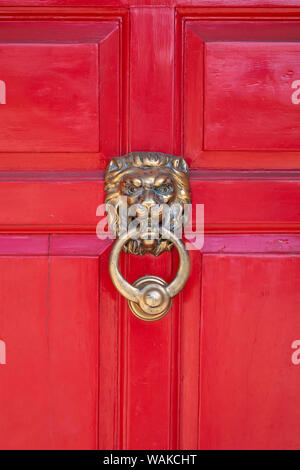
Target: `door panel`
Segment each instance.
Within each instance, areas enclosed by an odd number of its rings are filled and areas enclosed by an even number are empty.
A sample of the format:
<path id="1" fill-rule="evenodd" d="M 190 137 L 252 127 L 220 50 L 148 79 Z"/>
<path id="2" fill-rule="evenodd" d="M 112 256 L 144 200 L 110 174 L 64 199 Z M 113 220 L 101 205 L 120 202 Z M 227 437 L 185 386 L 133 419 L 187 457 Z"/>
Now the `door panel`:
<path id="1" fill-rule="evenodd" d="M 212 15 L 210 21 L 203 21 L 201 11 L 193 20 L 182 18 L 182 29 L 185 35 L 183 41 L 183 51 L 185 59 L 181 72 L 184 92 L 184 151 L 195 167 L 220 168 L 299 168 L 299 140 L 298 117 L 299 74 L 298 61 L 299 22 L 291 17 L 289 23 L 278 13 L 273 16 L 266 10 L 259 21 L 249 21 L 249 17 L 242 15 L 238 21 L 220 11 L 220 18 L 216 21 Z M 276 151 L 271 155 L 270 150 Z"/>
<path id="2" fill-rule="evenodd" d="M 48 414 L 47 379 L 44 368 L 47 356 L 46 320 L 47 316 L 47 259 L 42 257 L 5 258 L 1 257 L 0 261 L 1 291 L 1 340 L 5 342 L 6 348 L 6 364 L 1 366 L 1 386 L 0 390 L 1 400 L 1 421 L 0 432 L 2 449 L 27 448 L 43 448 L 46 443 L 45 431 L 49 432 L 48 427 L 49 412 Z"/>
<path id="3" fill-rule="evenodd" d="M 300 143 L 298 121 L 299 116 L 297 90 L 300 84 L 300 68 L 299 64 L 300 48 L 298 43 L 274 43 L 264 42 L 246 43 L 238 42 L 234 43 L 208 43 L 205 48 L 206 66 L 205 117 L 205 139 L 204 148 L 208 150 L 224 150 L 229 149 L 256 150 L 299 150 Z"/>
<path id="4" fill-rule="evenodd" d="M 0 395 L 1 408 L 0 449 L 74 449 L 97 448 L 98 408 L 98 258 L 32 257 L 13 256 L 0 258 L 0 296 L 1 312 L 0 323 L 1 339 L 6 344 L 6 364 L 0 367 L 1 382 Z"/>
<path id="5" fill-rule="evenodd" d="M 300 415 L 299 410 L 300 400 L 298 391 L 299 383 L 299 367 L 292 360 L 294 340 L 298 340 L 300 324 L 299 316 L 300 296 L 298 285 L 300 274 L 300 259 L 298 255 L 266 255 L 262 253 L 253 255 L 213 254 L 203 255 L 202 298 L 201 364 L 201 385 L 200 446 L 204 449 L 295 449 L 299 448 Z"/>
<path id="6" fill-rule="evenodd" d="M 98 135 L 99 121 L 97 100 L 98 90 L 98 50 L 96 44 L 80 45 L 57 45 L 41 44 L 27 45 L 1 44 L 0 49 L 0 59 L 1 79 L 6 83 L 6 104 L 1 107 L 1 118 L 3 123 L 0 129 L 0 152 L 63 152 L 74 151 L 97 152 L 99 148 L 99 139 Z"/>
<path id="7" fill-rule="evenodd" d="M 24 17 L 16 11 L 15 21 L 6 21 L 4 16 L 0 16 L 1 25 L 0 40 L 0 82 L 2 86 L 0 102 L 0 168 L 5 169 L 29 169 L 98 168 L 107 165 L 108 157 L 120 153 L 121 137 L 120 122 L 121 86 L 120 23 L 117 16 L 114 21 L 104 21 L 102 16 L 95 14 L 87 20 L 83 11 L 76 22 L 69 11 L 60 16 L 54 11 L 50 22 L 48 13 L 42 8 L 34 21 L 24 21 Z"/>
<path id="8" fill-rule="evenodd" d="M 99 263 L 98 258 L 49 257 L 49 295 L 48 322 L 49 336 L 48 345 L 50 392 L 50 408 L 53 430 L 50 442 L 51 448 L 92 449 L 97 449 L 99 394 L 98 386 L 99 362 Z M 53 340 L 53 348 L 50 347 Z"/>

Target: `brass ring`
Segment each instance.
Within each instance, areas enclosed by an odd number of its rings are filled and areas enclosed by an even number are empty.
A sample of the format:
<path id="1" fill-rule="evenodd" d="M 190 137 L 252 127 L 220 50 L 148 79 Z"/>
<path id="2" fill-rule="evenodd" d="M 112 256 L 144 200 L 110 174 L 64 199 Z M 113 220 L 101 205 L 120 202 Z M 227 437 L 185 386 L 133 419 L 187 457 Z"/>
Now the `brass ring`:
<path id="1" fill-rule="evenodd" d="M 145 276 L 134 283 L 135 285 L 140 286 L 140 288 L 133 286 L 126 281 L 121 274 L 118 266 L 120 253 L 124 244 L 130 239 L 137 235 L 135 228 L 120 236 L 120 237 L 115 243 L 111 251 L 109 263 L 109 270 L 113 284 L 124 297 L 128 299 L 130 308 L 135 315 L 144 320 L 155 320 L 165 315 L 171 306 L 171 299 L 177 295 L 183 288 L 188 278 L 190 271 L 190 258 L 183 242 L 171 232 L 164 228 L 160 228 L 160 232 L 164 238 L 169 239 L 176 247 L 179 253 L 179 267 L 176 275 L 173 281 L 168 285 L 161 279 L 154 276 Z"/>

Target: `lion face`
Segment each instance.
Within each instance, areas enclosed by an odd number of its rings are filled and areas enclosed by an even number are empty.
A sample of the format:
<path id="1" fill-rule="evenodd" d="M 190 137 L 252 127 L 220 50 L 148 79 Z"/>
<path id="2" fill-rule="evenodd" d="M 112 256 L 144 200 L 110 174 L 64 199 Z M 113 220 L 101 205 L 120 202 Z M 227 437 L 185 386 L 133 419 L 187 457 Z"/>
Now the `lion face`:
<path id="1" fill-rule="evenodd" d="M 151 221 L 150 216 L 154 216 L 161 226 L 165 216 L 162 205 L 169 205 L 169 228 L 173 231 L 179 228 L 179 224 L 182 225 L 183 216 L 181 208 L 186 204 L 191 204 L 187 165 L 183 158 L 171 156 L 159 153 L 135 152 L 126 156 L 113 159 L 108 166 L 106 173 L 106 202 L 114 209 L 107 212 L 109 223 L 117 235 L 138 217 L 143 217 L 146 222 L 145 230 L 151 232 Z M 143 238 L 129 240 L 124 247 L 124 251 L 134 254 L 152 253 L 157 256 L 164 251 L 170 251 L 173 243 L 160 237 L 154 239 L 143 237 Z M 125 222 L 120 215 L 120 205 L 126 200 L 129 215 Z M 131 215 L 130 207 L 135 208 L 135 214 Z"/>

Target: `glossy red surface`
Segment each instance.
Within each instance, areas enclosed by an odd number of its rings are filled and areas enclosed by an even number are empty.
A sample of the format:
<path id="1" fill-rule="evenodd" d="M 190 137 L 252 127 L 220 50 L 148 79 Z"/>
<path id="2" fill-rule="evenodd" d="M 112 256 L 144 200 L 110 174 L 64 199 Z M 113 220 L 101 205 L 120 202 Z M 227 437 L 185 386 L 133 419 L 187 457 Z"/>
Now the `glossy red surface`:
<path id="1" fill-rule="evenodd" d="M 296 95 L 293 87 L 300 75 L 300 67 L 298 61 L 300 50 L 298 43 L 286 42 L 279 43 L 257 42 L 246 42 L 211 43 L 207 44 L 205 49 L 206 71 L 205 76 L 206 88 L 205 99 L 206 107 L 204 117 L 205 126 L 204 148 L 208 150 L 299 150 L 300 142 L 298 122 L 299 114 Z"/>
<path id="2" fill-rule="evenodd" d="M 300 164 L 297 92 L 291 85 L 298 77 L 300 1 L 257 0 L 173 0 L 45 0 L 0 0 L 0 80 L 7 86 L 0 97 L 0 363 L 0 449 L 263 449 L 300 449 L 299 391 L 299 353 L 295 347 L 300 339 L 299 307 L 300 247 Z M 107 271 L 111 241 L 96 238 L 97 208 L 104 200 L 104 171 L 110 157 L 134 150 L 153 150 L 184 155 L 191 169 L 192 203 L 204 204 L 205 238 L 202 251 L 191 251 L 191 275 L 184 290 L 177 296 L 168 315 L 156 323 L 144 323 L 131 314 L 126 303 L 113 286 Z M 121 255 L 121 271 L 131 283 L 141 275 L 156 274 L 170 281 L 177 271 L 178 255 L 174 251 L 156 258 Z"/>
<path id="3" fill-rule="evenodd" d="M 6 104 L 1 107 L 0 152 L 51 152 L 76 151 L 96 152 L 99 148 L 99 130 L 97 100 L 98 88 L 97 83 L 98 79 L 97 66 L 98 59 L 97 46 L 93 44 L 83 45 L 75 44 L 63 45 L 41 44 L 30 45 L 22 43 L 17 45 L 13 44 L 0 45 L 0 60 L 1 78 L 6 84 Z M 37 70 L 33 78 L 32 69 Z"/>
<path id="4" fill-rule="evenodd" d="M 240 255 L 224 254 L 204 255 L 203 260 L 202 293 L 201 375 L 200 445 L 201 449 L 292 449 L 299 448 L 299 394 L 297 393 L 299 382 L 298 368 L 292 361 L 292 345 L 299 330 L 298 314 L 300 303 L 298 284 L 300 268 L 298 255 L 266 255 L 262 253 L 251 255 L 245 253 Z"/>
<path id="5" fill-rule="evenodd" d="M 179 33 L 183 36 L 181 54 L 184 58 L 177 75 L 182 95 L 181 116 L 177 121 L 182 131 L 181 145 L 183 153 L 190 159 L 191 166 L 197 168 L 291 169 L 298 168 L 299 131 L 298 124 L 298 73 L 297 46 L 299 35 L 299 24 L 296 20 L 296 15 L 286 16 L 287 10 L 263 9 L 230 11 L 214 9 L 218 16 L 217 20 L 210 9 L 179 10 L 181 21 L 179 25 Z M 237 14 L 242 15 L 239 20 L 234 19 Z"/>
<path id="6" fill-rule="evenodd" d="M 98 258 L 54 258 L 27 256 L 1 257 L 0 262 L 2 316 L 0 320 L 1 338 L 7 345 L 6 365 L 1 366 L 1 434 L 1 448 L 10 449 L 44 449 L 97 448 L 98 372 L 98 335 L 97 331 L 98 319 Z"/>

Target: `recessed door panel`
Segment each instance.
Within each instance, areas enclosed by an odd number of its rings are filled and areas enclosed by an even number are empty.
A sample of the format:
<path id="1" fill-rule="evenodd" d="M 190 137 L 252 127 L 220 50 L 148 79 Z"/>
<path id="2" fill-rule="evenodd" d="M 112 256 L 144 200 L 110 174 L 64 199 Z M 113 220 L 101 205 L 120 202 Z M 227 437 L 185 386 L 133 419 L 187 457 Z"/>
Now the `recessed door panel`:
<path id="1" fill-rule="evenodd" d="M 1 307 L 0 324 L 0 340 L 5 346 L 5 357 L 1 354 L 2 361 L 0 365 L 0 400 L 1 406 L 0 449 L 93 449 L 97 447 L 98 405 L 98 315 L 99 308 L 98 289 L 98 258 L 79 258 L 36 256 L 13 256 L 0 258 L 0 303 Z M 22 238 L 17 245 L 22 250 Z M 40 250 L 41 246 L 37 244 L 36 249 Z"/>
<path id="2" fill-rule="evenodd" d="M 6 84 L 6 103 L 0 106 L 0 151 L 7 152 L 99 152 L 98 76 L 98 48 L 96 44 L 0 44 L 0 78 Z"/>
<path id="3" fill-rule="evenodd" d="M 204 449 L 297 449 L 300 445 L 300 406 L 299 385 L 300 361 L 298 361 L 300 340 L 300 321 L 299 317 L 300 303 L 299 279 L 300 275 L 300 257 L 296 255 L 260 255 L 207 254 L 203 256 L 202 293 L 201 378 L 200 446 Z M 247 243 L 251 246 L 251 237 Z"/>
<path id="4" fill-rule="evenodd" d="M 255 20 L 251 21 L 245 16 L 236 21 L 225 16 L 217 21 L 212 17 L 210 21 L 198 20 L 186 21 L 184 41 L 185 61 L 183 66 L 184 104 L 184 118 L 182 124 L 184 128 L 183 145 L 186 157 L 195 168 L 203 167 L 210 168 L 298 168 L 300 144 L 299 134 L 300 72 L 299 22 L 295 20 L 287 21 L 281 18 Z"/>
<path id="5" fill-rule="evenodd" d="M 106 164 L 105 158 L 120 153 L 120 48 L 119 25 L 118 21 L 103 21 L 95 15 L 94 20 L 73 22 L 67 19 L 58 21 L 54 16 L 52 21 L 9 21 L 1 20 L 0 37 L 0 165 L 1 169 L 64 168 L 97 168 Z"/>
<path id="6" fill-rule="evenodd" d="M 300 150 L 300 125 L 299 121 L 300 87 L 300 43 L 249 42 L 244 42 L 208 42 L 205 46 L 205 109 L 204 122 L 205 134 L 204 148 L 208 150 L 226 150 L 230 149 L 247 150 Z"/>

